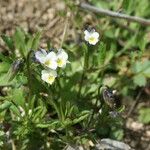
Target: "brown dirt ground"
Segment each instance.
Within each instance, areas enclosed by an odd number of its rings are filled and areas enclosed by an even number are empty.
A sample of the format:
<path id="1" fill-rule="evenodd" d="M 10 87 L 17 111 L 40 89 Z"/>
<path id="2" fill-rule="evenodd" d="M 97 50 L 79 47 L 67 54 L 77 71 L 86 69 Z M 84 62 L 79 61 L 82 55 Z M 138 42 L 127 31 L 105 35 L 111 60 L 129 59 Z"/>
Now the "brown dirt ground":
<path id="1" fill-rule="evenodd" d="M 16 27 L 17 26 L 21 27 L 26 31 L 31 32 L 29 33 L 34 33 L 39 30 L 42 30 L 43 36 L 42 35 L 43 38 L 41 43 L 42 43 L 46 42 L 43 40 L 50 40 L 53 46 L 57 48 L 60 45 L 63 33 L 66 20 L 60 13 L 66 9 L 65 4 L 60 0 L 0 0 L 0 33 L 2 34 L 12 35 Z M 73 35 L 73 30 L 70 29 L 70 24 L 67 30 L 67 37 L 69 37 Z M 0 41 L 0 50 L 4 49 L 3 48 L 3 43 L 4 42 Z M 40 46 L 45 47 L 44 43 Z"/>

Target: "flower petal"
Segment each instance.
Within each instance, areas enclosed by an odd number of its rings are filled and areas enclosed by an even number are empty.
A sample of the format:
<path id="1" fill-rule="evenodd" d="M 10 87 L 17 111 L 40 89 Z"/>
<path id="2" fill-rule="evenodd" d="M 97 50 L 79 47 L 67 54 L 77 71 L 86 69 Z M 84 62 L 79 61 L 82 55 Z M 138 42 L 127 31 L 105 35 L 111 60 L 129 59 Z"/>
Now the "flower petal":
<path id="1" fill-rule="evenodd" d="M 98 32 L 94 32 L 92 35 L 93 37 L 98 38 L 99 38 L 99 33 Z"/>
<path id="2" fill-rule="evenodd" d="M 40 50 L 35 53 L 35 55 L 36 59 L 41 63 L 43 63 L 47 54 L 47 52 L 43 49 Z"/>
<path id="3" fill-rule="evenodd" d="M 57 68 L 57 62 L 55 61 L 51 61 L 51 65 L 47 66 L 51 69 L 56 70 Z"/>
<path id="4" fill-rule="evenodd" d="M 68 58 L 68 54 L 62 49 L 58 49 L 57 58 L 61 58 L 65 60 L 69 59 Z"/>
<path id="5" fill-rule="evenodd" d="M 42 70 L 41 75 L 42 73 L 41 79 L 42 77 L 42 80 L 50 84 L 52 84 L 57 76 L 57 72 L 53 70 L 49 70 L 51 69 L 47 70 Z"/>
<path id="6" fill-rule="evenodd" d="M 85 30 L 84 33 L 85 35 L 89 35 L 91 33 L 87 30 Z"/>
<path id="7" fill-rule="evenodd" d="M 57 59 L 56 54 L 55 52 L 49 52 L 46 57 L 46 59 L 56 60 Z"/>
<path id="8" fill-rule="evenodd" d="M 92 31 L 85 30 L 84 32 L 85 36 L 84 37 L 85 41 L 89 42 L 89 44 L 94 45 L 98 42 L 99 38 L 98 40 L 99 36 L 99 34 L 97 31 L 96 33 L 94 29 L 90 30 Z"/>

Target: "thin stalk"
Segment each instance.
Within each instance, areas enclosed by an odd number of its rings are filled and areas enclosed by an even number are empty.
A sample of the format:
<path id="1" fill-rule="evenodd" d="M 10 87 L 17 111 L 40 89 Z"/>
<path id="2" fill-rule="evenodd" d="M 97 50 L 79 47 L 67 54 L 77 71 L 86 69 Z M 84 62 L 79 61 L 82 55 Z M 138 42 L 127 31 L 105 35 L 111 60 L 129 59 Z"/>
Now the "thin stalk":
<path id="1" fill-rule="evenodd" d="M 31 77 L 30 64 L 30 56 L 32 52 L 33 51 L 30 51 L 27 56 L 26 60 L 27 72 L 28 83 L 29 91 L 29 100 L 30 100 L 32 92 L 32 84 L 31 79 L 32 81 Z"/>
<path id="2" fill-rule="evenodd" d="M 48 92 L 48 93 L 50 96 L 49 95 L 50 101 L 50 102 L 56 111 L 59 119 L 61 120 L 60 110 L 59 109 L 57 105 L 57 104 L 53 99 L 54 95 L 53 97 L 53 91 L 51 91 L 53 89 L 52 88 L 47 88 Z M 50 91 L 49 89 L 50 89 L 51 89 Z"/>
<path id="3" fill-rule="evenodd" d="M 85 76 L 87 69 L 88 71 L 89 61 L 89 51 L 87 51 L 89 50 L 85 51 L 84 61 L 83 72 L 82 73 L 80 82 L 79 87 L 78 96 L 76 97 L 80 98 L 81 94 L 82 86 L 83 88 L 83 83 Z"/>
<path id="4" fill-rule="evenodd" d="M 63 41 L 64 42 L 67 30 L 68 26 L 68 22 L 70 14 L 68 13 L 67 12 L 66 22 L 65 20 L 65 25 L 63 33 L 61 42 L 60 47 L 64 46 L 63 45 Z"/>
<path id="5" fill-rule="evenodd" d="M 98 93 L 97 98 L 95 103 L 95 107 L 97 107 L 98 102 L 101 92 L 100 94 L 100 89 L 102 86 L 101 84 L 98 88 Z M 87 127 L 89 127 L 91 123 L 91 122 L 93 119 L 95 111 L 93 109 L 93 111 L 88 123 L 87 122 Z M 101 101 L 99 110 L 102 108 L 103 104 L 103 102 Z M 100 98 L 100 100 L 101 100 L 101 99 Z"/>
<path id="6" fill-rule="evenodd" d="M 62 98 L 59 105 L 59 111 L 61 115 L 61 120 L 64 121 L 65 120 L 65 116 L 63 110 L 63 105 L 64 107 L 63 103 Z M 58 86 L 60 92 L 62 89 L 61 85 L 58 79 L 56 77 L 56 82 Z M 58 97 L 57 100 L 60 96 L 61 98 L 61 92 L 56 93 L 58 94 Z"/>

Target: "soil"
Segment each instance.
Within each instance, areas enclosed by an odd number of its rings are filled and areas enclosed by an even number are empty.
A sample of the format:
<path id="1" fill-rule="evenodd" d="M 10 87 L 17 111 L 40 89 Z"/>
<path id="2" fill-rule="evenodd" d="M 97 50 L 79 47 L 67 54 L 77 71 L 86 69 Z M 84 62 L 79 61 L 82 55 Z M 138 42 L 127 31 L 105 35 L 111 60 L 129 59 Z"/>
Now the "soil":
<path id="1" fill-rule="evenodd" d="M 21 27 L 26 31 L 31 33 L 31 34 L 36 32 L 37 31 L 42 30 L 42 35 L 43 41 L 41 43 L 46 43 L 44 40 L 50 41 L 55 48 L 59 47 L 60 45 L 63 34 L 65 23 L 65 19 L 61 13 L 62 12 L 66 9 L 64 4 L 63 1 L 59 0 L 1 0 L 0 3 L 0 25 L 1 23 L 0 29 L 0 33 L 3 34 L 12 35 L 15 30 L 17 26 Z M 0 41 L 0 50 L 3 50 L 3 43 L 4 42 Z M 69 29 L 68 27 L 68 33 L 72 33 Z M 46 45 L 42 44 L 41 47 L 46 47 L 44 46 Z"/>
<path id="2" fill-rule="evenodd" d="M 4 34 L 11 35 L 14 33 L 16 27 L 18 26 L 22 27 L 25 31 L 32 33 L 31 34 L 41 29 L 43 30 L 43 34 L 42 36 L 43 38 L 41 43 L 45 43 L 49 40 L 50 42 L 51 40 L 52 45 L 57 48 L 60 46 L 63 35 L 66 20 L 61 13 L 62 11 L 66 9 L 64 4 L 63 1 L 59 0 L 0 0 L 0 34 Z M 124 142 L 128 144 L 133 148 L 137 150 L 150 150 L 150 125 L 145 125 L 137 121 L 137 113 L 133 113 L 126 121 Z M 75 38 L 75 32 L 71 25 L 71 23 L 68 28 L 67 35 L 68 33 L 67 37 Z M 0 51 L 4 51 L 6 49 L 1 39 L 0 40 Z M 46 47 L 46 45 L 42 44 L 41 45 L 41 47 Z"/>

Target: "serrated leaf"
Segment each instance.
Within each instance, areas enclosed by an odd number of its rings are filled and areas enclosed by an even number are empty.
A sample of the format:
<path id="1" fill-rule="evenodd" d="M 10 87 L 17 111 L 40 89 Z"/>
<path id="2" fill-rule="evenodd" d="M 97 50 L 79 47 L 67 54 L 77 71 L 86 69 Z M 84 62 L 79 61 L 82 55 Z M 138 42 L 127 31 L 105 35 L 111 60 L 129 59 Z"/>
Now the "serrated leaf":
<path id="1" fill-rule="evenodd" d="M 139 74 L 133 77 L 134 84 L 135 84 L 139 86 L 145 86 L 146 84 L 146 79 L 144 75 L 143 74 Z"/>
<path id="2" fill-rule="evenodd" d="M 44 107 L 40 106 L 38 107 L 37 107 L 35 112 L 34 115 L 33 120 L 37 121 L 35 120 L 42 118 L 45 113 L 46 113 L 46 109 Z"/>
<path id="3" fill-rule="evenodd" d="M 139 115 L 140 114 L 138 118 L 140 122 L 145 123 L 145 124 L 150 123 L 150 115 L 149 117 L 150 113 L 150 108 L 143 108 L 139 111 Z"/>
<path id="4" fill-rule="evenodd" d="M 60 122 L 58 121 L 49 121 L 51 122 L 41 123 L 36 125 L 37 127 L 42 128 L 55 128 L 55 126 Z"/>
<path id="5" fill-rule="evenodd" d="M 21 88 L 17 89 L 17 88 L 13 90 L 12 93 L 13 102 L 18 106 L 20 106 L 24 107 L 25 103 L 25 99 L 24 96 L 25 98 L 23 91 L 23 89 Z"/>
<path id="6" fill-rule="evenodd" d="M 146 77 L 150 78 L 150 67 L 143 72 L 143 73 Z"/>
<path id="7" fill-rule="evenodd" d="M 75 124 L 76 124 L 84 120 L 85 119 L 90 115 L 88 114 L 84 114 L 86 115 L 83 115 L 78 118 L 74 119 L 72 123 Z"/>
<path id="8" fill-rule="evenodd" d="M 132 71 L 136 74 L 140 72 L 142 73 L 143 72 L 150 68 L 150 61 L 146 61 L 142 62 L 138 61 L 134 63 L 132 67 Z"/>

